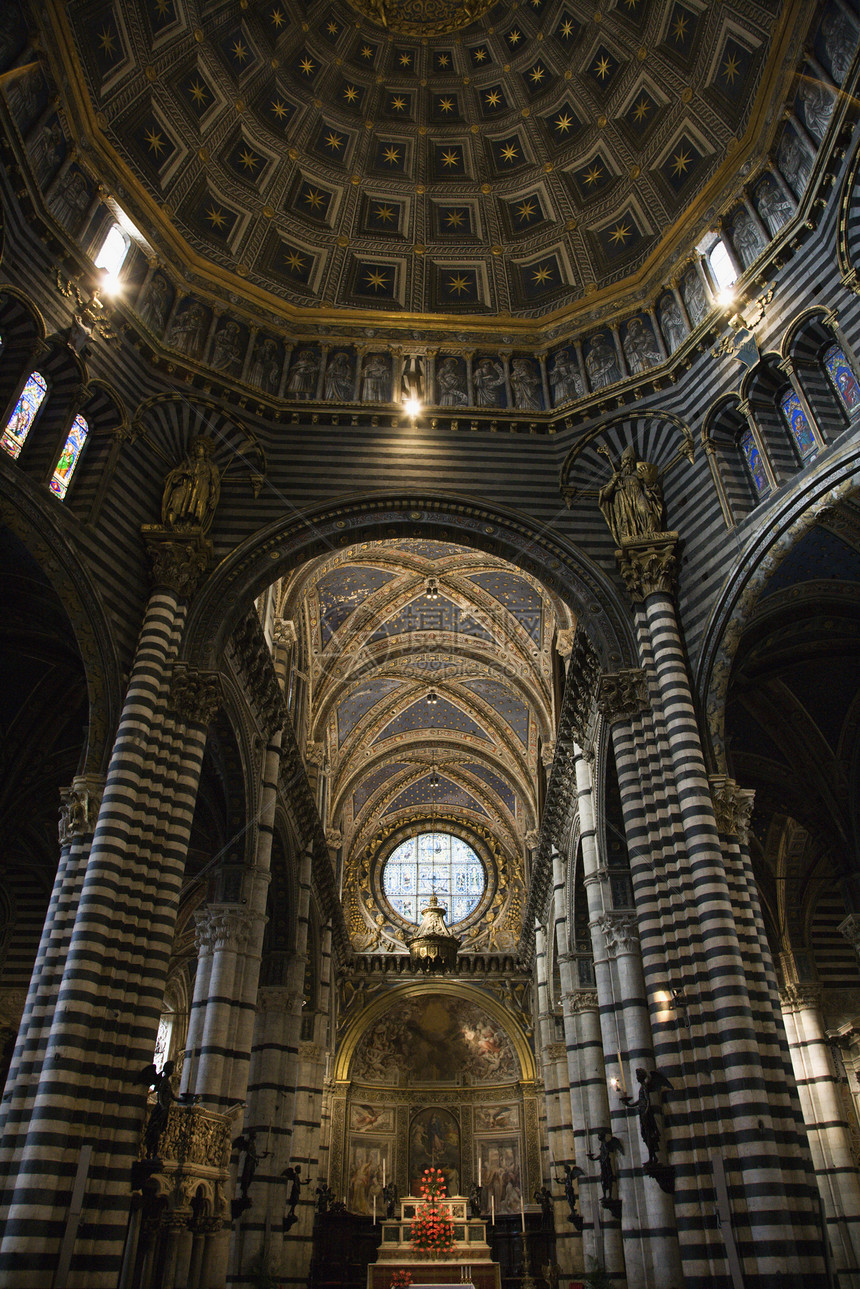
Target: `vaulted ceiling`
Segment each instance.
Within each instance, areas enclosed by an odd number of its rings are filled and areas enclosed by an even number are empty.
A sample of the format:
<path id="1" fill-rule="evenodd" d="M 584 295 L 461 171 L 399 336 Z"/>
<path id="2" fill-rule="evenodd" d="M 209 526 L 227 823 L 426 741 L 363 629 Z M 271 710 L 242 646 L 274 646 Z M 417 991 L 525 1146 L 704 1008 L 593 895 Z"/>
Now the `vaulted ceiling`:
<path id="1" fill-rule="evenodd" d="M 611 285 L 623 284 L 676 242 L 681 221 L 702 212 L 707 186 L 733 179 L 762 125 L 762 113 L 788 73 L 782 61 L 798 27 L 798 6 L 691 0 L 617 0 L 604 10 L 582 0 L 514 0 L 489 6 L 479 0 L 446 0 L 429 7 L 411 0 L 244 0 L 150 0 L 138 6 L 101 0 L 48 5 L 47 35 L 69 86 L 73 131 L 100 154 L 100 169 L 162 251 L 233 277 L 236 286 L 302 309 L 310 305 L 368 313 L 495 315 L 513 320 L 551 316 Z"/>

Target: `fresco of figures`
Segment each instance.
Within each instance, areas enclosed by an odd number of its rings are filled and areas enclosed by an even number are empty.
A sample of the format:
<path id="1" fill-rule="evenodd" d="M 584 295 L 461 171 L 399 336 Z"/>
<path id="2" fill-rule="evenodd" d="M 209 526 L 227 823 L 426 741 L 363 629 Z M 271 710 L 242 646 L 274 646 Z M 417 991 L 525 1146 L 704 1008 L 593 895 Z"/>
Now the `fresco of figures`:
<path id="1" fill-rule="evenodd" d="M 520 1160 L 520 1142 L 517 1136 L 477 1142 L 478 1157 L 481 1162 L 481 1169 L 484 1204 L 489 1210 L 492 1200 L 496 1215 L 519 1213 L 523 1195 Z"/>
<path id="2" fill-rule="evenodd" d="M 431 1107 L 419 1111 L 411 1121 L 409 1135 L 409 1186 L 411 1194 L 418 1195 L 423 1170 L 433 1167 L 441 1170 L 446 1181 L 448 1195 L 461 1195 L 460 1127 L 452 1112 L 443 1108 Z"/>
<path id="3" fill-rule="evenodd" d="M 520 1068 L 510 1039 L 480 1007 L 470 1001 L 431 993 L 400 1003 L 368 1029 L 357 1046 L 351 1069 L 351 1078 L 375 1083 L 400 1080 L 423 1084 L 463 1079 L 475 1083 L 509 1082 L 520 1078 Z"/>
<path id="4" fill-rule="evenodd" d="M 364 1215 L 372 1215 L 375 1200 L 378 1215 L 383 1211 L 382 1193 L 383 1187 L 383 1159 L 387 1176 L 391 1175 L 390 1142 L 368 1139 L 352 1139 L 350 1143 L 345 1201 L 347 1209 L 351 1212 Z"/>

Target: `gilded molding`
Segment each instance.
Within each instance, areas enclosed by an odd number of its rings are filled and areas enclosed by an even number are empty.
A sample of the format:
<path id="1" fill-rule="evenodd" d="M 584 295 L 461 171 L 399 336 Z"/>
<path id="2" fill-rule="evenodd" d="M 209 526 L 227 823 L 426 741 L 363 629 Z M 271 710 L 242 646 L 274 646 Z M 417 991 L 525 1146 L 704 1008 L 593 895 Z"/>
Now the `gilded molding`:
<path id="1" fill-rule="evenodd" d="M 634 603 L 642 602 L 654 593 L 673 594 L 676 588 L 678 532 L 663 532 L 648 538 L 638 538 L 623 542 L 615 553 L 622 579 Z"/>
<path id="2" fill-rule="evenodd" d="M 609 723 L 623 720 L 627 720 L 649 709 L 646 674 L 643 669 L 630 669 L 615 673 L 603 673 L 600 677 L 597 688 L 597 709 Z"/>
<path id="3" fill-rule="evenodd" d="M 734 780 L 724 775 L 713 775 L 709 778 L 718 832 L 737 837 L 742 846 L 747 846 L 749 839 L 749 826 L 755 798 L 755 791 L 751 789 L 742 789 Z"/>
<path id="4" fill-rule="evenodd" d="M 200 529 L 183 531 L 182 535 L 158 525 L 144 525 L 141 531 L 152 565 L 152 577 L 154 589 L 165 589 L 174 593 L 179 600 L 187 600 L 192 597 L 207 571 L 211 560 L 213 547 Z"/>
<path id="5" fill-rule="evenodd" d="M 169 700 L 169 706 L 185 723 L 209 724 L 222 705 L 222 693 L 221 680 L 218 673 L 201 671 L 183 666 L 177 666 L 174 671 Z"/>
<path id="6" fill-rule="evenodd" d="M 71 842 L 75 837 L 90 836 L 94 833 L 102 798 L 105 782 L 104 776 L 92 775 L 75 776 L 69 787 L 60 789 L 59 842 L 61 846 Z"/>

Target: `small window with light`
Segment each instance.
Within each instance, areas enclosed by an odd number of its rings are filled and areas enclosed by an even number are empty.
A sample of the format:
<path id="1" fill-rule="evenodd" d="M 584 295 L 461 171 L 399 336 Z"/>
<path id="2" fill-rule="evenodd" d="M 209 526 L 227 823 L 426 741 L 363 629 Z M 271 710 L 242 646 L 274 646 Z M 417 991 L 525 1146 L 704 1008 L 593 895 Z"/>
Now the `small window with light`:
<path id="1" fill-rule="evenodd" d="M 102 284 L 104 289 L 110 291 L 116 290 L 120 283 L 120 273 L 131 247 L 131 237 L 115 221 L 108 230 L 95 256 L 95 267 L 103 272 Z"/>

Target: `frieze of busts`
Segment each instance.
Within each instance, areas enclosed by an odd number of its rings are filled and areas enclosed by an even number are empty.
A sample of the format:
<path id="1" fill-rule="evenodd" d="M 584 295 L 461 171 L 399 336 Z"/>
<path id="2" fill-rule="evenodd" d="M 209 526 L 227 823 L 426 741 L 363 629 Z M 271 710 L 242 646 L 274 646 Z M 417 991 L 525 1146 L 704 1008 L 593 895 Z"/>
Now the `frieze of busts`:
<path id="1" fill-rule="evenodd" d="M 596 700 L 599 712 L 610 723 L 622 720 L 627 720 L 649 709 L 646 675 L 644 669 L 629 669 L 614 673 L 603 673 L 598 683 Z"/>
<path id="2" fill-rule="evenodd" d="M 638 923 L 635 914 L 610 911 L 598 918 L 597 923 L 602 933 L 608 957 L 614 957 L 621 953 L 630 953 L 638 951 L 639 945 Z"/>
<path id="3" fill-rule="evenodd" d="M 70 787 L 60 789 L 59 843 L 64 846 L 75 838 L 94 834 L 105 782 L 104 777 L 92 775 L 75 776 Z"/>
<path id="4" fill-rule="evenodd" d="M 215 672 L 205 672 L 186 667 L 177 667 L 174 671 L 169 703 L 170 707 L 184 722 L 208 725 L 222 705 L 222 691 L 220 675 Z"/>
<path id="5" fill-rule="evenodd" d="M 714 775 L 709 777 L 718 832 L 730 836 L 737 836 L 741 845 L 748 845 L 750 820 L 754 804 L 755 791 L 750 789 L 741 789 L 735 781 L 724 775 Z"/>
<path id="6" fill-rule="evenodd" d="M 615 554 L 622 578 L 634 604 L 641 602 L 654 593 L 673 594 L 676 585 L 678 533 L 664 532 L 652 536 L 623 542 Z"/>

